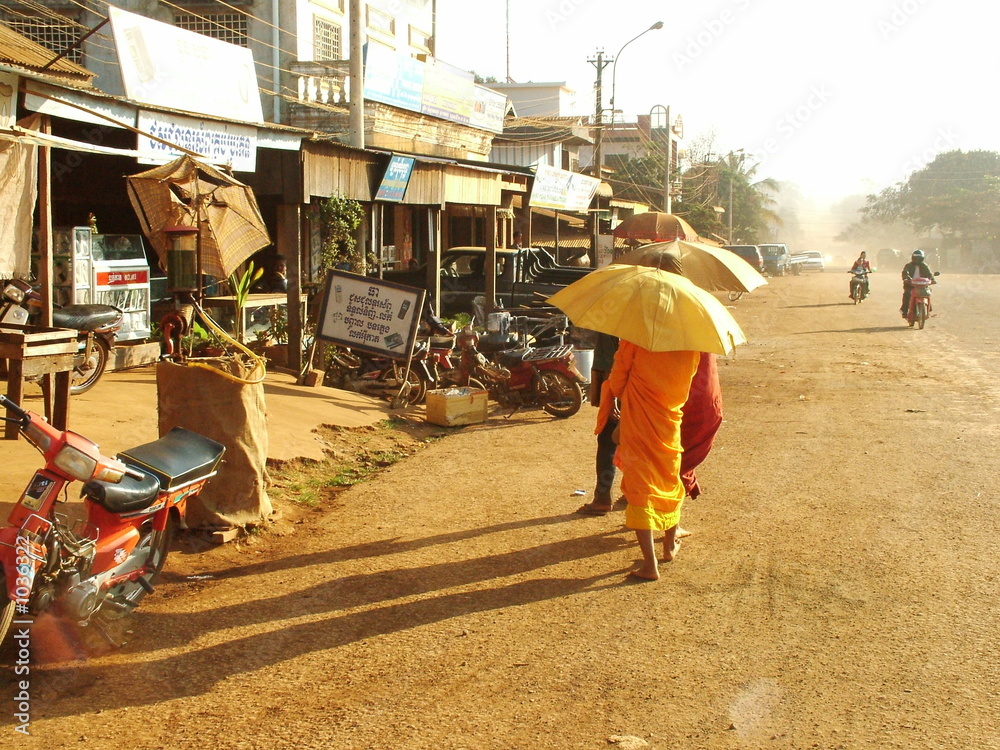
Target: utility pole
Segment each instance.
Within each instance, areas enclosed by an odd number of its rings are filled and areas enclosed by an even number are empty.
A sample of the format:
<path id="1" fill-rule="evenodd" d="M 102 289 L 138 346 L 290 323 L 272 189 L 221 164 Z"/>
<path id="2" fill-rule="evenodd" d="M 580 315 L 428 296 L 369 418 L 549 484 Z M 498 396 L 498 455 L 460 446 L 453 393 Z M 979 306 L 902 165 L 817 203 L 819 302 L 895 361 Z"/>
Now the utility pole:
<path id="1" fill-rule="evenodd" d="M 602 181 L 603 169 L 603 103 L 602 74 L 604 69 L 613 62 L 613 58 L 604 58 L 604 50 L 598 50 L 595 58 L 587 60 L 596 67 L 597 74 L 595 89 L 595 130 L 594 147 L 592 163 L 593 176 Z M 591 267 L 596 268 L 598 264 L 599 248 L 599 213 L 595 211 L 593 215 L 593 226 L 591 260 Z"/>
<path id="2" fill-rule="evenodd" d="M 729 204 L 728 211 L 729 231 L 728 235 L 729 237 L 729 244 L 732 245 L 734 240 L 733 235 L 733 178 L 731 173 L 729 179 Z"/>
<path id="3" fill-rule="evenodd" d="M 672 213 L 671 186 L 672 139 L 673 129 L 670 114 L 670 107 L 666 106 L 666 127 L 665 170 L 664 193 L 664 210 L 667 214 Z"/>
<path id="4" fill-rule="evenodd" d="M 350 145 L 361 149 L 365 148 L 364 118 L 364 93 L 363 54 L 365 19 L 365 0 L 350 0 L 350 45 L 349 66 L 350 86 L 349 121 Z"/>
<path id="5" fill-rule="evenodd" d="M 506 83 L 512 83 L 510 64 L 510 0 L 506 0 Z"/>
<path id="6" fill-rule="evenodd" d="M 592 162 L 593 176 L 598 179 L 602 179 L 603 163 L 603 153 L 602 149 L 603 133 L 603 100 L 602 77 L 603 70 L 614 61 L 613 58 L 605 58 L 603 50 L 598 50 L 595 57 L 587 61 L 594 65 L 597 71 L 597 76 L 595 86 L 595 132 L 594 153 Z"/>

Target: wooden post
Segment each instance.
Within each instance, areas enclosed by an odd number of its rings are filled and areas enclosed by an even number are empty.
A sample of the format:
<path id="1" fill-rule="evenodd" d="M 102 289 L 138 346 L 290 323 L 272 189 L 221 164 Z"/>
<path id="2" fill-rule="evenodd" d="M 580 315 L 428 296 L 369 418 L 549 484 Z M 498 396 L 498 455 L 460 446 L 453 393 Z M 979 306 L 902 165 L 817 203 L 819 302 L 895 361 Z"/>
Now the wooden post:
<path id="1" fill-rule="evenodd" d="M 38 163 L 38 193 L 39 215 L 38 240 L 38 276 L 42 291 L 42 309 L 39 326 L 47 328 L 52 327 L 54 279 L 53 254 L 52 200 L 51 165 L 51 149 L 46 146 L 39 146 Z M 44 412 L 50 419 L 54 418 L 55 405 L 58 401 L 55 396 L 58 385 L 54 386 L 52 373 L 42 375 L 41 382 L 43 393 Z M 40 130 L 46 134 L 51 134 L 51 118 L 44 114 L 41 119 Z M 68 398 L 65 408 L 60 410 L 64 425 L 68 425 Z M 76 300 L 71 298 L 68 302 L 72 303 Z"/>
<path id="2" fill-rule="evenodd" d="M 278 206 L 277 221 L 277 245 L 279 252 L 285 256 L 286 266 L 286 274 L 288 282 L 286 300 L 288 343 L 287 362 L 289 368 L 298 371 L 301 367 L 301 345 L 304 323 L 301 307 L 301 225 L 300 206 L 296 204 Z"/>
<path id="3" fill-rule="evenodd" d="M 497 206 L 487 206 L 486 210 L 485 233 L 485 257 L 484 262 L 485 286 L 485 294 L 486 298 L 484 308 L 487 314 L 496 310 L 497 278 L 496 272 L 497 264 Z"/>

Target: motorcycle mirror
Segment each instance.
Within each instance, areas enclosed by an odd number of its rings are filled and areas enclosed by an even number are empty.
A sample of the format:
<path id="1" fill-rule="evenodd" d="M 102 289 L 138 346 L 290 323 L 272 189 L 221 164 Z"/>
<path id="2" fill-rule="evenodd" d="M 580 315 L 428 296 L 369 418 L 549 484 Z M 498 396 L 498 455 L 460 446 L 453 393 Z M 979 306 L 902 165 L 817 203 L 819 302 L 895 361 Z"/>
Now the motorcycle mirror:
<path id="1" fill-rule="evenodd" d="M 935 276 L 935 277 L 940 275 L 940 272 L 938 271 L 934 272 L 933 271 L 933 276 Z"/>

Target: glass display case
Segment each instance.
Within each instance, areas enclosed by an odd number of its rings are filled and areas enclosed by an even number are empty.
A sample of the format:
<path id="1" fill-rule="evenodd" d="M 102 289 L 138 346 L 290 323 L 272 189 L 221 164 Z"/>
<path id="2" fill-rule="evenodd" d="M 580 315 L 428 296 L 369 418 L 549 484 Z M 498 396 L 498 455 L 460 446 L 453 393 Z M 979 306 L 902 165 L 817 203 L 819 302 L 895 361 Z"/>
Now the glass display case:
<path id="1" fill-rule="evenodd" d="M 151 335 L 150 314 L 150 271 L 142 235 L 98 234 L 92 236 L 93 298 L 96 303 L 113 305 L 123 311 L 126 320 L 115 338 L 120 341 L 147 339 Z"/>
<path id="2" fill-rule="evenodd" d="M 105 304 L 117 307 L 123 311 L 125 319 L 123 327 L 116 336 L 117 341 L 142 340 L 151 336 L 150 315 L 150 273 L 144 241 L 142 235 L 94 234 L 89 226 L 54 229 L 53 234 L 53 304 L 62 307 L 74 304 Z M 37 254 L 33 256 L 34 274 L 38 278 Z"/>
<path id="3" fill-rule="evenodd" d="M 93 233 L 88 226 L 59 229 L 53 230 L 53 303 L 62 306 L 73 304 L 85 304 L 93 302 L 92 289 L 92 258 L 91 253 Z M 35 274 L 37 279 L 37 255 L 34 259 L 36 265 Z"/>

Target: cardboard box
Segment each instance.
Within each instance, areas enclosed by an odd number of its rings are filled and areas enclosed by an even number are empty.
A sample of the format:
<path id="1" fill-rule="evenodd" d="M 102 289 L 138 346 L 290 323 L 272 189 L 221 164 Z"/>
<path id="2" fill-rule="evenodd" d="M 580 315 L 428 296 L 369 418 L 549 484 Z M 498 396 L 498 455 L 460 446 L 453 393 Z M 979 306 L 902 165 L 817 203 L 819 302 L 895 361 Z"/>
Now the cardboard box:
<path id="1" fill-rule="evenodd" d="M 467 387 L 454 387 L 428 391 L 425 398 L 426 410 L 426 421 L 443 426 L 461 426 L 486 422 L 488 414 L 488 393 L 484 390 Z"/>

